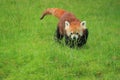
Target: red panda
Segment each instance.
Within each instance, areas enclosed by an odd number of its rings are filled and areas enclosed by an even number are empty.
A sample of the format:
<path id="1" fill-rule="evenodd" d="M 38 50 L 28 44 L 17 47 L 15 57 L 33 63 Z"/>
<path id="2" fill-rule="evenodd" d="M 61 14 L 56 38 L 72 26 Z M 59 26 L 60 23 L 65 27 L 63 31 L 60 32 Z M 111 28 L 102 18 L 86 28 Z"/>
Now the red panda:
<path id="1" fill-rule="evenodd" d="M 57 40 L 61 40 L 65 35 L 65 42 L 68 46 L 69 44 L 71 48 L 72 47 L 76 45 L 79 47 L 80 47 L 86 43 L 87 42 L 88 34 L 88 29 L 86 27 L 86 21 L 81 21 L 74 16 L 75 15 L 71 13 L 62 9 L 56 8 L 47 8 L 49 9 L 45 10 L 40 18 L 41 20 L 47 15 L 52 15 L 58 18 L 59 20 L 57 27 L 56 34 L 56 36 Z"/>

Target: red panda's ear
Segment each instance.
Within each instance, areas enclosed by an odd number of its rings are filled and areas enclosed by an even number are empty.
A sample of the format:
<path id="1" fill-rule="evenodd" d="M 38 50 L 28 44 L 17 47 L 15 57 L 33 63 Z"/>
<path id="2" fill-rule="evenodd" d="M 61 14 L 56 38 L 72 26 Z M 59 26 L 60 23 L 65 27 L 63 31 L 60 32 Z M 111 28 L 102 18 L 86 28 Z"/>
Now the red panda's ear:
<path id="1" fill-rule="evenodd" d="M 65 30 L 69 28 L 70 24 L 68 21 L 65 21 Z"/>
<path id="2" fill-rule="evenodd" d="M 85 30 L 86 28 L 86 21 L 82 21 L 80 24 Z"/>

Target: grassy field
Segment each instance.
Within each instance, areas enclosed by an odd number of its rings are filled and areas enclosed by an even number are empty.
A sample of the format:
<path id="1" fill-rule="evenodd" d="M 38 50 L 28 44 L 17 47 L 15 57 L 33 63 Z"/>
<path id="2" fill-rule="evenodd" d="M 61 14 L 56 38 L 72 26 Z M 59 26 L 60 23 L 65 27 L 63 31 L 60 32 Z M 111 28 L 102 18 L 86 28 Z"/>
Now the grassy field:
<path id="1" fill-rule="evenodd" d="M 49 0 L 0 0 L 0 80 L 120 80 L 120 0 L 94 0 L 96 1 L 90 0 L 53 0 L 55 1 Z M 54 34 L 58 20 L 58 19 L 52 16 L 47 16 L 44 20 L 40 21 L 40 16 L 45 9 L 51 7 L 55 7 L 62 8 L 69 11 L 74 13 L 80 20 L 87 20 L 87 26 L 89 30 L 89 34 L 88 41 L 86 45 L 79 49 L 73 49 L 68 47 L 63 44 L 60 44 L 54 41 Z"/>

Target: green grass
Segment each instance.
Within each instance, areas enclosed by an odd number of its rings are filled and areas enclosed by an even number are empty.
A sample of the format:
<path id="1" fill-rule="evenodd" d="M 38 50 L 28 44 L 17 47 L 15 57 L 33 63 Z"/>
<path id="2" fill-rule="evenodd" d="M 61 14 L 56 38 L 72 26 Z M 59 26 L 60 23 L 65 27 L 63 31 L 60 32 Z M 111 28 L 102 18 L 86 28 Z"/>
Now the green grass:
<path id="1" fill-rule="evenodd" d="M 55 1 L 49 0 L 0 0 L 0 80 L 120 80 L 120 31 L 120 0 L 94 0 L 96 1 L 90 0 L 53 0 Z M 40 16 L 45 9 L 51 7 L 55 7 L 62 8 L 69 11 L 74 13 L 80 20 L 87 20 L 87 26 L 89 30 L 89 34 L 88 41 L 86 45 L 79 49 L 72 49 L 67 46 L 58 43 L 54 41 L 54 34 L 58 20 L 52 16 L 47 16 L 44 20 L 40 21 Z"/>

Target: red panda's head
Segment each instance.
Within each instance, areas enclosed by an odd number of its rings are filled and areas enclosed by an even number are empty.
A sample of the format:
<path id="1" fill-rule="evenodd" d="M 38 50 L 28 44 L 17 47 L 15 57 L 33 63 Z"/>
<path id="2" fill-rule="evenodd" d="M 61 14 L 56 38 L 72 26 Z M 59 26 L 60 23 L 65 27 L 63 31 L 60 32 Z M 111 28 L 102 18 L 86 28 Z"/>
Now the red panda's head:
<path id="1" fill-rule="evenodd" d="M 65 21 L 65 27 L 66 35 L 72 39 L 72 40 L 76 40 L 80 37 L 83 36 L 84 32 L 84 31 L 86 28 L 86 21 L 78 22 L 73 22 L 69 23 L 68 21 Z"/>

